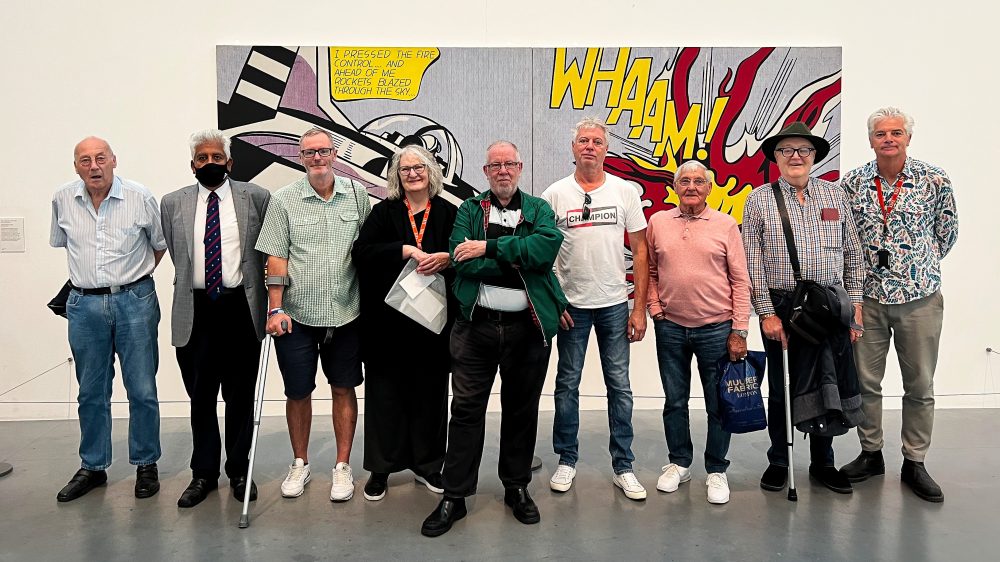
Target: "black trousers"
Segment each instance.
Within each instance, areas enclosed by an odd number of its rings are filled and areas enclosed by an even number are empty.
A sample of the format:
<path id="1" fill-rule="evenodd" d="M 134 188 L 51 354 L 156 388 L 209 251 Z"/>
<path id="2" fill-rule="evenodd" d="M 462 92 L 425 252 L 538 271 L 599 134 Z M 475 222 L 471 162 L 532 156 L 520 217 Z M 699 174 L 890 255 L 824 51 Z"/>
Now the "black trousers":
<path id="1" fill-rule="evenodd" d="M 765 338 L 761 327 L 761 334 L 767 357 L 767 376 L 769 392 L 768 401 L 768 432 L 771 444 L 767 452 L 769 463 L 779 466 L 788 467 L 788 455 L 785 416 L 783 357 L 781 342 Z M 785 292 L 771 290 L 770 294 L 776 315 L 782 320 L 785 333 L 790 339 L 788 350 L 790 364 L 795 365 L 794 354 L 802 350 L 801 346 L 808 345 L 800 341 L 787 324 L 791 311 L 791 295 Z M 834 466 L 833 438 L 809 434 L 810 462 L 819 466 Z M 794 397 L 796 374 L 795 369 L 790 369 L 790 389 Z"/>
<path id="2" fill-rule="evenodd" d="M 214 301 L 210 300 L 203 290 L 194 290 L 194 310 L 192 334 L 188 344 L 175 350 L 186 390 L 191 401 L 191 424 L 193 440 L 193 451 L 190 465 L 194 478 L 218 479 L 220 475 L 221 443 L 217 410 L 217 400 L 220 388 L 225 405 L 225 440 L 226 456 L 225 471 L 228 477 L 235 478 L 246 475 L 251 440 L 256 378 L 259 365 L 260 343 L 257 339 L 245 293 L 239 288 L 221 295 Z"/>
<path id="3" fill-rule="evenodd" d="M 498 368 L 501 379 L 501 421 L 498 474 L 505 488 L 527 485 L 531 479 L 531 465 L 537 434 L 539 400 L 547 369 L 551 347 L 527 312 L 490 314 L 478 307 L 472 321 L 458 319 L 453 327 L 450 345 L 452 360 L 452 399 L 447 450 L 442 474 L 445 495 L 457 498 L 471 496 L 476 492 L 484 444 L 487 405 Z"/>

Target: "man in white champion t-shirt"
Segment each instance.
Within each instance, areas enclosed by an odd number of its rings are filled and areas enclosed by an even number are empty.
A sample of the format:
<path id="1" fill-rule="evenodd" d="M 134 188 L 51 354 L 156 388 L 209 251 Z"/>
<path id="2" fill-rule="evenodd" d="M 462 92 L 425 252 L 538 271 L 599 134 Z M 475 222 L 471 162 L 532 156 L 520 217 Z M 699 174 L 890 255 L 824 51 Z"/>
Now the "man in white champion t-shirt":
<path id="1" fill-rule="evenodd" d="M 550 481 L 550 487 L 557 492 L 569 491 L 576 473 L 575 465 L 578 459 L 579 387 L 590 331 L 593 326 L 597 339 L 608 397 L 613 482 L 631 500 L 645 500 L 646 492 L 635 476 L 632 465 L 634 458 L 631 448 L 633 437 L 632 417 L 633 399 L 629 381 L 629 343 L 641 341 L 646 331 L 645 306 L 648 272 L 645 230 L 647 225 L 637 187 L 604 171 L 603 166 L 608 149 L 606 125 L 598 119 L 586 118 L 575 126 L 572 147 L 576 168 L 574 173 L 548 187 L 542 195 L 555 212 L 557 226 L 565 237 L 555 264 L 556 274 L 570 305 L 562 315 L 557 343 L 559 355 L 555 389 L 554 450 L 560 457 L 559 464 Z M 629 312 L 623 240 L 627 231 L 632 254 L 635 288 L 635 307 Z"/>

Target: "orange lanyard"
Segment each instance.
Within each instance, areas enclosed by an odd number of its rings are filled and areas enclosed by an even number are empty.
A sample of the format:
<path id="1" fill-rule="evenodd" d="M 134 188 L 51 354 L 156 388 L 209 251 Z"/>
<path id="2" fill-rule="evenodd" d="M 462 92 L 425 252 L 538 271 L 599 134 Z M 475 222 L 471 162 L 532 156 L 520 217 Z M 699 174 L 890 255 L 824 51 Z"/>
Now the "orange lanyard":
<path id="1" fill-rule="evenodd" d="M 416 241 L 416 245 L 418 249 L 422 250 L 422 242 L 429 219 L 431 208 L 431 202 L 428 200 L 425 211 L 425 215 L 422 222 L 421 227 L 418 232 L 414 217 L 414 214 L 411 209 L 409 202 L 404 197 L 404 201 L 407 208 L 410 223 Z"/>
<path id="2" fill-rule="evenodd" d="M 899 177 L 896 182 L 887 206 L 885 201 L 883 191 L 881 179 L 879 176 L 876 176 L 875 181 L 877 188 L 877 194 L 883 218 L 884 225 L 887 226 L 889 213 L 890 214 L 895 207 L 903 182 L 903 178 Z"/>

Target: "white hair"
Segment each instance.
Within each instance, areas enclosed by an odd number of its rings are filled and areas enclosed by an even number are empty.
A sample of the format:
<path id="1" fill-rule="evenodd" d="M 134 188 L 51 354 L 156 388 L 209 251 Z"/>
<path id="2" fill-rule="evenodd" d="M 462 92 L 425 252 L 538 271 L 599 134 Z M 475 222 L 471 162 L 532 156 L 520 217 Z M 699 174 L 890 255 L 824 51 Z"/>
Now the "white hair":
<path id="1" fill-rule="evenodd" d="M 910 115 L 895 107 L 887 106 L 877 110 L 870 115 L 867 121 L 868 132 L 869 136 L 873 133 L 875 128 L 880 121 L 891 118 L 901 118 L 904 124 L 904 128 L 908 136 L 912 136 L 913 131 L 914 121 Z"/>
<path id="2" fill-rule="evenodd" d="M 512 147 L 514 149 L 516 158 L 518 162 L 522 162 L 518 147 L 513 142 L 506 140 L 496 140 L 489 145 L 486 152 L 487 158 L 487 165 L 488 163 L 490 150 L 498 146 L 504 145 Z"/>
<path id="3" fill-rule="evenodd" d="M 607 137 L 608 131 L 608 127 L 604 121 L 596 117 L 585 117 L 575 125 L 573 129 L 573 140 L 575 140 L 581 130 L 586 129 L 600 129 L 603 133 L 605 137 Z"/>
<path id="4" fill-rule="evenodd" d="M 192 160 L 195 159 L 198 147 L 204 144 L 213 143 L 221 144 L 227 160 L 231 158 L 231 140 L 218 129 L 206 129 L 195 133 L 190 136 L 189 142 Z"/>
<path id="5" fill-rule="evenodd" d="M 674 178 L 677 178 L 687 172 L 700 171 L 708 180 L 708 169 L 704 164 L 696 160 L 688 160 L 678 166 L 674 173 Z"/>
<path id="6" fill-rule="evenodd" d="M 443 188 L 443 174 L 440 164 L 436 162 L 430 152 L 418 145 L 407 145 L 393 155 L 387 175 L 387 198 L 391 200 L 398 200 L 404 195 L 399 174 L 401 156 L 410 155 L 417 157 L 425 167 L 425 172 L 428 176 L 428 197 L 432 198 L 440 194 Z"/>

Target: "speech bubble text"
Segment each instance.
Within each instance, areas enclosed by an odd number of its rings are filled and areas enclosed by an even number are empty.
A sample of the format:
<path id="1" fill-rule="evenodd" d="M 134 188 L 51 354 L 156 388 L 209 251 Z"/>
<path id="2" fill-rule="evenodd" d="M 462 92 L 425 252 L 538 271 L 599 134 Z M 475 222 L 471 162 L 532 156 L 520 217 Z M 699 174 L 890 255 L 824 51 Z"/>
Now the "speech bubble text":
<path id="1" fill-rule="evenodd" d="M 422 47 L 414 48 L 382 47 L 329 47 L 330 78 L 331 96 L 336 101 L 348 101 L 366 99 L 390 99 L 404 101 L 412 100 L 418 95 L 421 80 L 426 70 L 440 55 L 439 49 Z"/>

